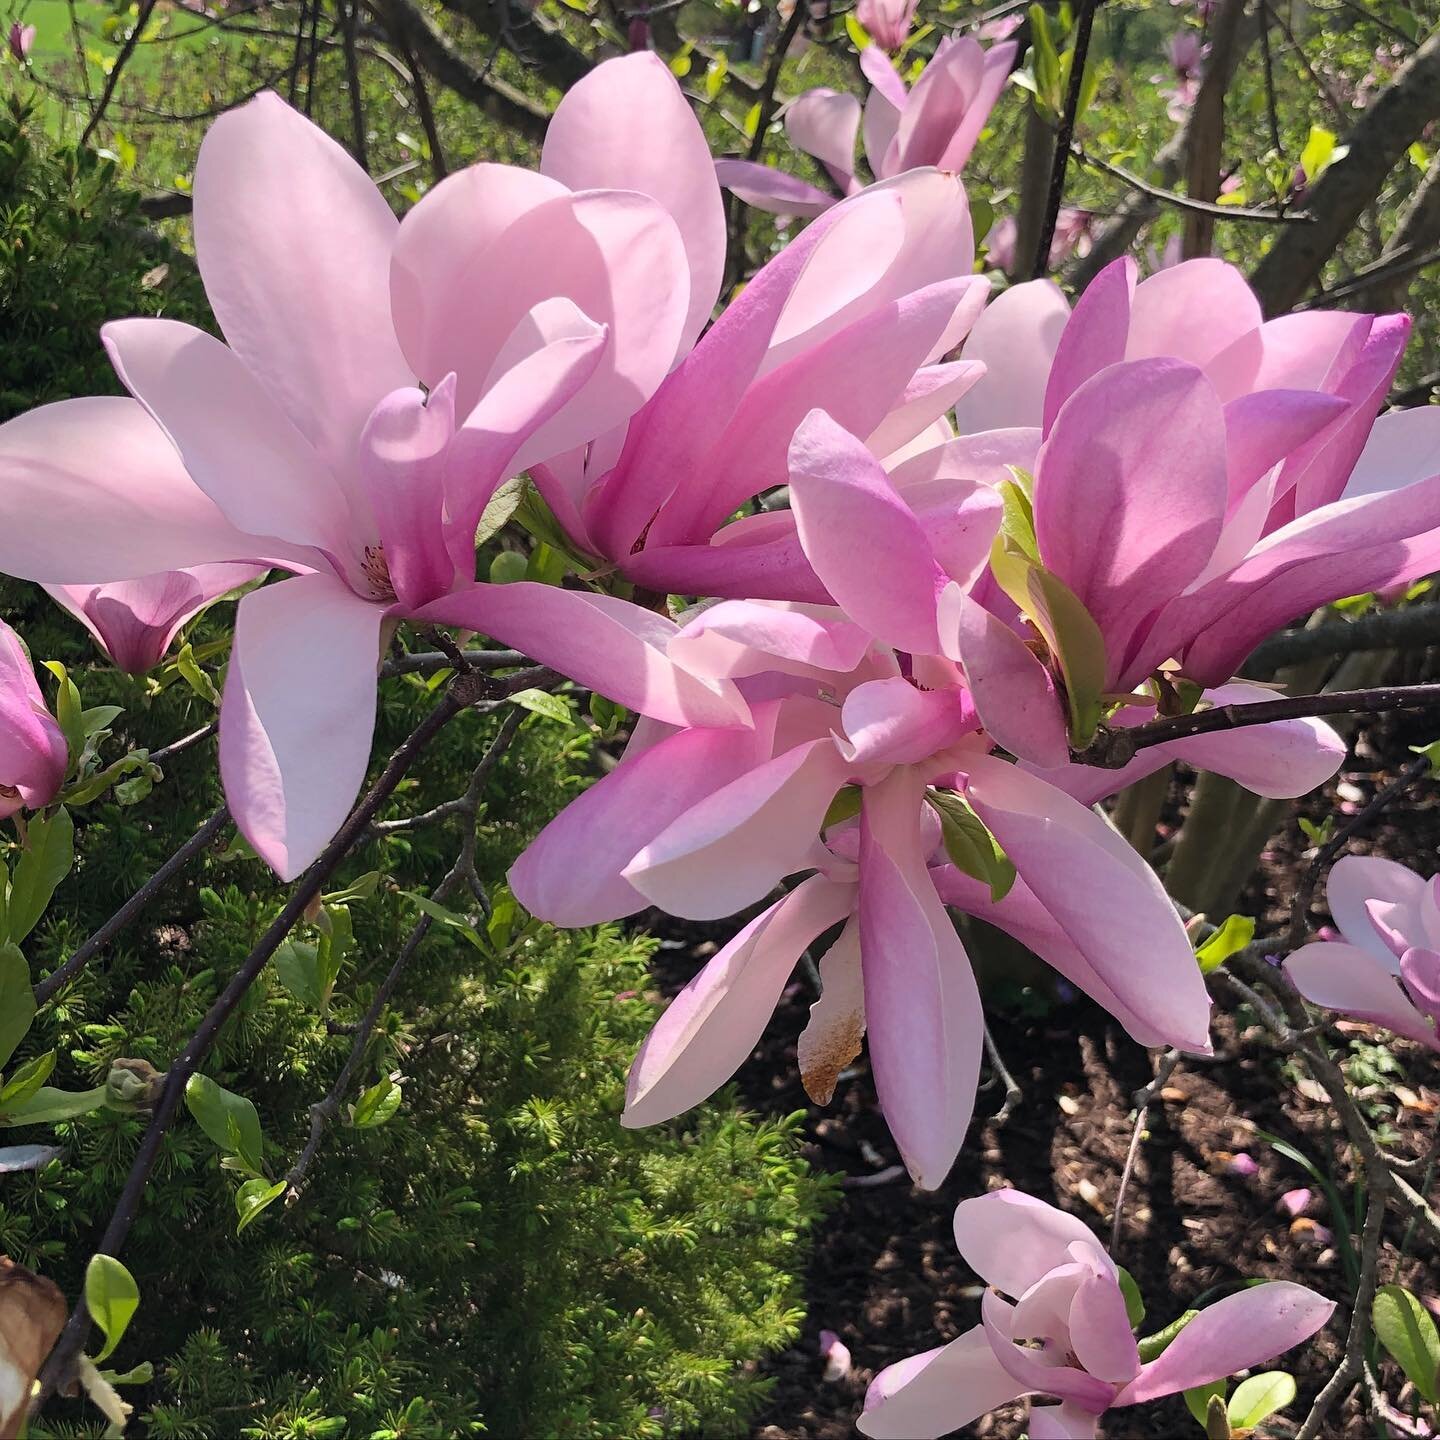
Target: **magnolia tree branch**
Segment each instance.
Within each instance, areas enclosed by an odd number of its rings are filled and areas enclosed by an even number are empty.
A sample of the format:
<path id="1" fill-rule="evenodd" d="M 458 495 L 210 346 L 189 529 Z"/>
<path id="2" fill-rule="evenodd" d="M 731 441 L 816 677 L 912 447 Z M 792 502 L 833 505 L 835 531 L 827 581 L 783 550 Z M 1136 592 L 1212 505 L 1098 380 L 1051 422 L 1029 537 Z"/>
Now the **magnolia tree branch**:
<path id="1" fill-rule="evenodd" d="M 414 652 L 392 657 L 381 666 L 380 673 L 382 678 L 406 674 L 433 674 L 445 669 L 456 668 L 452 656 L 440 650 L 425 652 Z M 459 653 L 470 670 L 487 671 L 517 667 L 528 663 L 527 657 L 514 650 L 466 650 Z"/>
<path id="2" fill-rule="evenodd" d="M 1076 29 L 1065 107 L 1057 130 L 1044 217 L 1037 242 L 1031 277 L 1040 280 L 1049 274 L 1049 254 L 1058 222 L 1084 78 L 1095 13 L 1100 0 L 1081 0 Z"/>
<path id="3" fill-rule="evenodd" d="M 1310 627 L 1281 632 L 1260 645 L 1247 659 L 1239 673 L 1248 678 L 1267 678 L 1283 667 L 1309 660 L 1364 651 L 1417 648 L 1440 643 L 1440 604 L 1430 603 L 1366 615 L 1354 620 L 1333 620 Z"/>
<path id="4" fill-rule="evenodd" d="M 1392 686 L 1283 698 L 1251 704 L 1208 707 L 1183 716 L 1169 717 L 1128 728 L 1100 728 L 1090 745 L 1073 753 L 1076 762 L 1104 768 L 1122 769 L 1140 750 L 1196 736 L 1280 721 L 1336 714 L 1367 713 L 1373 714 L 1440 708 L 1440 682 L 1407 686 Z"/>
<path id="5" fill-rule="evenodd" d="M 1110 1245 L 1110 1253 L 1113 1257 L 1119 1254 L 1126 1196 L 1132 1179 L 1145 1129 L 1149 1108 L 1167 1082 L 1182 1057 L 1182 1051 L 1172 1047 L 1161 1056 L 1153 1079 L 1133 1095 L 1136 1111 L 1131 1138 L 1121 1177 L 1113 1212 Z"/>
<path id="6" fill-rule="evenodd" d="M 186 842 L 160 866 L 110 918 L 75 950 L 63 964 L 35 985 L 33 994 L 37 1008 L 46 1003 L 67 984 L 147 907 L 156 896 L 197 856 L 210 847 L 226 827 L 230 819 L 228 807 L 222 804 Z"/>

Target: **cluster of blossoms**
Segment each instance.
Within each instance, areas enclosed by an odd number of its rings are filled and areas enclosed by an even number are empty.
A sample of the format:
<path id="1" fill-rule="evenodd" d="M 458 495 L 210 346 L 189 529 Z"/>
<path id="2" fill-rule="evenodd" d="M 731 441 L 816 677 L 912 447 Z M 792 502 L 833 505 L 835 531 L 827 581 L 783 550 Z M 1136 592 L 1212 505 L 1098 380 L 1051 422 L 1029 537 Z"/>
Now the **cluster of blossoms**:
<path id="1" fill-rule="evenodd" d="M 789 107 L 789 135 L 825 165 L 843 198 L 712 161 L 703 134 L 664 63 L 643 53 L 605 62 L 563 99 L 536 171 L 480 163 L 441 182 L 400 221 L 343 149 L 271 94 L 224 116 L 209 130 L 194 175 L 196 257 L 223 339 L 164 318 L 113 321 L 102 337 L 129 397 L 65 400 L 0 426 L 0 570 L 45 584 L 123 669 L 144 672 L 201 606 L 279 570 L 240 599 L 220 719 L 221 777 L 238 826 L 284 880 L 312 863 L 350 810 L 371 756 L 377 661 L 403 621 L 480 631 L 627 707 L 639 717 L 619 766 L 558 816 L 513 868 L 515 896 L 542 920 L 578 927 L 658 906 L 686 918 L 718 920 L 772 899 L 671 1003 L 634 1062 L 624 1120 L 638 1126 L 677 1116 L 725 1082 L 753 1048 L 799 955 L 823 940 L 822 989 L 798 1048 L 806 1088 L 823 1103 L 866 1038 L 881 1106 L 916 1183 L 938 1187 L 958 1154 L 973 1108 L 983 1037 L 980 995 L 951 910 L 1000 926 L 1109 1010 L 1138 1042 L 1209 1054 L 1209 998 L 1182 923 L 1155 875 L 1092 806 L 1175 758 L 1275 798 L 1304 794 L 1337 770 L 1344 743 L 1312 719 L 1241 729 L 1148 748 L 1122 771 L 1082 763 L 1095 730 L 1268 695 L 1231 677 L 1256 642 L 1335 597 L 1399 585 L 1440 565 L 1440 413 L 1378 414 L 1406 343 L 1406 318 L 1317 311 L 1267 321 L 1238 271 L 1211 259 L 1172 265 L 1142 282 L 1128 259 L 1105 269 L 1073 308 L 1049 281 L 1015 285 L 990 302 L 958 176 L 1011 65 L 1014 45 L 946 41 L 909 92 L 880 45 L 864 51 L 869 101 L 814 91 Z M 1141 1365 L 1111 1262 L 1079 1223 L 1013 1193 L 962 1205 L 956 1228 L 965 1257 L 1016 1304 L 987 1296 L 983 1327 L 877 1381 L 867 1434 L 936 1434 L 1024 1392 L 1058 1396 L 1030 1433 L 1088 1436 L 1098 1414 L 1229 1373 L 1314 1332 L 1329 1306 L 1298 1286 L 1264 1286 L 1212 1308 L 1155 1361 Z M 65 746 L 18 640 L 0 634 L 0 815 L 52 801 L 65 775 Z M 1431 891 L 1368 875 L 1381 902 L 1335 903 L 1347 938 L 1400 974 L 1433 1044 L 1440 928 Z M 496 489 L 526 472 L 577 572 L 572 586 L 477 581 L 474 535 Z M 720 179 L 746 198 L 816 217 L 713 319 L 726 257 Z M 1331 944 L 1292 957 L 1297 984 L 1327 1004 L 1326 977 L 1348 974 Z M 1352 977 L 1374 1016 L 1414 1034 L 1399 986 Z M 861 123 L 876 184 L 859 183 L 852 154 Z"/>

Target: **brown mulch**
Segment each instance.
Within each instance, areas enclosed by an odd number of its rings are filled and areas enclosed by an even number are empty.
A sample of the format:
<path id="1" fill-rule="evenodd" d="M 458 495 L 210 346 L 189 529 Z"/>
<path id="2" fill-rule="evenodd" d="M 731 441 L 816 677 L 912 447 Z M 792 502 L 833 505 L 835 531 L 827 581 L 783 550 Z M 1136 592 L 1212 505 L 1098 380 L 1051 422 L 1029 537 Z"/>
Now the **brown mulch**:
<path id="1" fill-rule="evenodd" d="M 800 1342 L 760 1367 L 776 1380 L 772 1400 L 754 1425 L 753 1440 L 847 1440 L 870 1378 L 885 1365 L 949 1340 L 977 1322 L 981 1285 L 956 1254 L 950 1226 L 959 1199 L 1011 1184 L 1081 1216 L 1109 1243 L 1111 1217 L 1132 1129 L 1130 1095 L 1152 1077 L 1150 1057 L 1104 1012 L 1082 997 L 1054 995 L 1048 972 L 1038 966 L 1016 986 L 1014 957 L 1004 959 L 1000 985 L 978 963 L 994 1038 L 1024 1097 L 1003 1126 L 989 1120 L 1004 1099 L 998 1084 L 982 1090 L 967 1144 L 944 1187 L 929 1194 L 905 1180 L 872 1188 L 846 1188 L 818 1236 L 807 1280 L 808 1316 Z M 1118 1261 L 1134 1273 L 1150 1310 L 1143 1330 L 1159 1328 L 1196 1301 L 1255 1277 L 1296 1279 L 1341 1302 L 1335 1323 L 1312 1343 L 1275 1363 L 1297 1375 L 1300 1398 L 1266 1433 L 1290 1435 L 1340 1356 L 1348 1291 L 1340 1233 L 1346 1228 L 1301 1166 L 1273 1150 L 1260 1131 L 1283 1137 L 1327 1172 L 1335 1122 L 1322 1093 L 1297 1087 L 1256 1028 L 1217 1011 L 1216 1060 L 1183 1062 L 1154 1107 L 1129 1192 Z M 806 1155 L 820 1169 L 852 1177 L 873 1175 L 897 1162 L 862 1056 L 824 1111 L 809 1103 L 799 1083 L 793 1047 L 815 992 L 799 970 L 761 1044 L 737 1078 L 746 1101 L 764 1113 L 808 1112 Z M 1363 1096 L 1400 1153 L 1422 1153 L 1433 1131 L 1440 1090 L 1438 1057 L 1406 1042 L 1388 1046 L 1403 1068 Z M 1297 808 L 1316 821 L 1333 809 L 1351 813 L 1411 757 L 1405 746 L 1434 738 L 1413 722 L 1378 722 L 1356 745 L 1338 780 Z M 1434 868 L 1440 833 L 1440 787 L 1424 784 L 1350 847 Z M 1308 843 L 1292 821 L 1281 827 L 1240 907 L 1271 933 L 1285 922 Z M 1109 1414 L 1101 1429 L 1107 1440 L 1169 1440 L 1202 1434 L 1178 1398 Z M 1428 1240 L 1393 1224 L 1387 1233 L 1382 1279 L 1401 1279 L 1423 1296 L 1435 1295 L 1435 1252 Z M 714 934 L 651 917 L 669 941 L 656 966 L 660 989 L 672 994 L 714 948 Z M 821 1329 L 837 1331 L 854 1358 L 850 1375 L 827 1383 L 817 1345 Z M 994 1440 L 1019 1440 L 1024 1408 L 1015 1405 L 956 1433 Z M 1337 1440 L 1367 1440 L 1381 1433 L 1354 1403 L 1325 1430 Z M 1276 1205 L 1282 1192 L 1304 1186 L 1314 1191 L 1306 1217 L 1296 1225 Z M 1351 1025 L 1331 1035 L 1340 1056 L 1388 1037 Z M 1258 1162 L 1259 1174 L 1243 1179 L 1226 1166 L 1241 1151 Z M 1349 1171 L 1333 1175 L 1345 1204 L 1352 1202 Z M 1386 1364 L 1387 1389 L 1394 1398 L 1401 1380 Z"/>

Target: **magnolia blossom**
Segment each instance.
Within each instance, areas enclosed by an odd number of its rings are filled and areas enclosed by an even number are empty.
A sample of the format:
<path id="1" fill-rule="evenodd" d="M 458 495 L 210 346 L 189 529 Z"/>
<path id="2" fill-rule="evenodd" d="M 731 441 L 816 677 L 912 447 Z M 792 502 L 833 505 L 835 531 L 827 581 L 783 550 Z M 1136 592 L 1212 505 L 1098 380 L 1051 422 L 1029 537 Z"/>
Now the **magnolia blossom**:
<path id="1" fill-rule="evenodd" d="M 1385 1026 L 1394 1032 L 1440 1051 L 1440 888 L 1440 878 L 1424 879 L 1403 865 L 1381 858 L 1348 856 L 1336 861 L 1328 877 L 1326 898 L 1343 940 L 1310 942 L 1285 960 L 1284 969 L 1301 993 L 1313 1003 Z"/>
<path id="2" fill-rule="evenodd" d="M 567 95 L 547 135 L 543 173 L 479 164 L 439 184 L 399 225 L 379 191 L 343 149 L 272 94 L 221 117 L 206 136 L 195 171 L 195 241 L 199 268 L 226 342 L 166 318 L 108 324 L 102 338 L 132 399 L 81 399 L 41 408 L 0 428 L 0 569 L 51 585 L 98 586 L 221 561 L 291 570 L 295 577 L 248 594 L 239 605 L 220 727 L 221 775 L 240 829 L 284 879 L 305 868 L 341 823 L 364 776 L 373 733 L 375 671 L 382 645 L 402 616 L 484 630 L 630 707 L 675 723 L 745 724 L 748 715 L 734 688 L 688 677 L 663 657 L 670 621 L 606 597 L 532 584 L 476 585 L 473 536 L 483 508 L 503 478 L 622 427 L 691 344 L 708 315 L 723 261 L 714 180 L 696 165 L 694 121 L 661 61 L 640 54 L 609 62 Z"/>
<path id="3" fill-rule="evenodd" d="M 68 765 L 68 747 L 60 726 L 46 706 L 28 654 L 18 635 L 0 620 L 0 820 L 23 808 L 38 810 L 50 803 L 60 791 Z"/>
<path id="4" fill-rule="evenodd" d="M 859 0 L 856 10 L 856 18 L 878 45 L 889 51 L 897 50 L 903 45 L 909 33 L 919 0 Z"/>
<path id="5" fill-rule="evenodd" d="M 265 574 L 264 567 L 240 564 L 203 565 L 99 586 L 46 585 L 46 591 L 88 629 L 100 647 L 120 670 L 141 676 L 159 664 L 180 628 L 219 597 Z"/>
<path id="6" fill-rule="evenodd" d="M 1233 1293 L 1199 1312 L 1154 1359 L 1142 1363 L 1114 1262 L 1085 1224 L 1048 1204 L 1011 1188 L 961 1202 L 953 1218 L 957 1245 L 965 1261 L 991 1287 L 982 1298 L 982 1322 L 945 1346 L 908 1358 L 880 1372 L 870 1386 L 857 1428 L 873 1440 L 937 1440 L 1000 1406 L 1031 1396 L 1055 1397 L 1050 1403 L 1033 1405 L 1027 1427 L 1032 1440 L 1091 1440 L 1105 1411 L 1148 1402 L 1221 1379 L 1271 1359 L 1316 1334 L 1329 1320 L 1335 1304 L 1298 1283 L 1268 1282 Z"/>
<path id="7" fill-rule="evenodd" d="M 1093 218 L 1089 212 L 1071 206 L 1061 206 L 1048 253 L 1047 263 L 1053 271 L 1072 253 L 1088 253 L 1089 233 Z M 990 265 L 1013 275 L 1027 273 L 1033 256 L 1017 256 L 1018 225 L 1013 216 L 1005 216 L 996 222 L 986 238 L 987 257 Z"/>
<path id="8" fill-rule="evenodd" d="M 746 926 L 674 1002 L 652 1031 L 632 1070 L 625 1123 L 649 1124 L 688 1109 L 726 1080 L 754 1046 L 799 955 L 835 924 L 846 926 L 822 962 L 823 998 L 801 1043 L 801 1068 L 811 1094 L 824 1101 L 866 1032 L 880 1100 L 903 1157 L 921 1185 L 939 1184 L 958 1150 L 971 1114 L 982 1040 L 978 993 L 946 902 L 1005 927 L 1118 1016 L 1141 1042 L 1207 1050 L 1209 1000 L 1179 919 L 1152 872 L 1088 804 L 1170 756 L 1144 757 L 1130 774 L 1070 766 L 1062 717 L 1052 694 L 982 731 L 975 707 L 996 677 L 972 671 L 967 685 L 957 664 L 987 614 L 964 593 L 984 569 L 1000 522 L 1000 498 L 988 483 L 944 470 L 945 447 L 920 453 L 888 476 L 863 444 L 818 411 L 801 424 L 790 449 L 791 512 L 806 561 L 842 608 L 733 601 L 703 609 L 670 642 L 669 655 L 693 673 L 736 683 L 750 704 L 754 729 L 638 730 L 622 764 L 550 824 L 510 873 L 515 896 L 538 916 L 569 926 L 614 919 L 653 903 L 688 918 L 718 918 L 760 901 L 788 874 L 818 872 Z M 1204 755 L 1204 763 L 1278 793 L 1301 793 L 1334 772 L 1345 750 L 1333 733 L 1311 722 L 1291 729 L 1236 730 Z M 1003 900 L 947 866 L 936 810 L 1001 848 L 1020 877 Z M 1058 784 L 990 754 L 1014 730 L 1046 728 Z M 832 816 L 832 802 L 846 792 L 848 819 Z"/>
<path id="9" fill-rule="evenodd" d="M 1194 104 L 1199 92 L 1202 61 L 1207 51 L 1197 31 L 1187 27 L 1172 34 L 1166 45 L 1167 58 L 1171 67 L 1170 84 L 1159 84 L 1168 77 L 1154 76 L 1160 92 L 1169 100 L 1168 113 L 1172 120 L 1179 122 Z"/>
<path id="10" fill-rule="evenodd" d="M 39 1276 L 5 1256 L 0 1256 L 0 1435 L 18 1435 L 28 1414 L 34 1381 L 65 1326 L 68 1312 L 64 1294 L 51 1278 Z"/>
<path id="11" fill-rule="evenodd" d="M 1010 40 L 985 48 L 969 36 L 951 36 L 942 41 L 910 90 L 903 81 L 881 44 L 863 49 L 859 62 L 872 88 L 863 106 L 856 96 L 822 87 L 805 92 L 787 106 L 784 117 L 789 142 L 821 163 L 841 195 L 853 195 L 864 186 L 856 173 L 855 146 L 863 126 L 864 146 L 871 173 L 879 181 L 928 165 L 957 173 L 966 163 L 1013 67 L 1017 46 Z M 779 214 L 812 217 L 836 204 L 836 196 L 766 165 L 736 158 L 715 161 L 719 181 L 748 204 Z"/>
<path id="12" fill-rule="evenodd" d="M 7 36 L 7 41 L 10 54 L 18 62 L 25 63 L 32 47 L 37 32 L 35 25 L 25 25 L 17 20 L 10 26 Z"/>

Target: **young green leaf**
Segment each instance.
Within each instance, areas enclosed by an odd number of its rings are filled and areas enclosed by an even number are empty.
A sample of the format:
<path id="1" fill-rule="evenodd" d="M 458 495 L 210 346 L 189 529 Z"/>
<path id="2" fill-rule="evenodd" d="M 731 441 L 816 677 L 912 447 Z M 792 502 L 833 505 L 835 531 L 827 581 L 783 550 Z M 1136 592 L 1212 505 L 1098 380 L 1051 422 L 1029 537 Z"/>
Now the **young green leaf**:
<path id="1" fill-rule="evenodd" d="M 1228 1387 L 1228 1381 L 1218 1380 L 1204 1385 L 1185 1390 L 1182 1397 L 1189 1413 L 1202 1428 L 1206 1427 L 1211 1397 L 1219 1397 L 1223 1403 Z"/>
<path id="2" fill-rule="evenodd" d="M 0 1088 L 0 1111 L 8 1111 L 28 1100 L 38 1092 L 54 1069 L 57 1055 L 53 1049 L 21 1065 Z"/>
<path id="3" fill-rule="evenodd" d="M 35 1012 L 35 1006 L 28 963 L 16 945 L 8 942 L 0 946 L 0 1067 L 6 1063 L 30 1028 Z"/>
<path id="4" fill-rule="evenodd" d="M 521 691 L 509 697 L 510 702 L 539 715 L 565 723 L 571 723 L 574 717 L 569 702 L 564 698 L 536 688 L 529 688 Z"/>
<path id="5" fill-rule="evenodd" d="M 821 829 L 827 829 L 857 815 L 860 811 L 863 793 L 860 786 L 848 785 L 839 790 L 830 804 L 823 819 Z"/>
<path id="6" fill-rule="evenodd" d="M 17 944 L 24 940 L 41 918 L 55 890 L 71 869 L 74 860 L 73 823 L 68 812 L 61 807 L 49 820 L 35 816 L 28 827 L 27 845 L 15 867 L 8 902 L 8 921 L 9 939 Z"/>
<path id="7" fill-rule="evenodd" d="M 1040 567 L 1032 568 L 1027 579 L 1029 602 L 1026 608 L 1036 622 L 1059 663 L 1065 683 L 1070 714 L 1071 741 L 1078 749 L 1089 743 L 1102 717 L 1107 661 L 1102 631 L 1076 595 L 1056 576 Z"/>
<path id="8" fill-rule="evenodd" d="M 291 939 L 281 943 L 275 953 L 274 962 L 277 975 L 282 985 L 304 1004 L 318 1010 L 321 1005 L 321 990 L 318 965 L 318 948 L 316 944 Z"/>
<path id="9" fill-rule="evenodd" d="M 1236 1430 L 1253 1430 L 1269 1417 L 1283 1409 L 1294 1401 L 1297 1392 L 1295 1380 L 1286 1372 L 1266 1372 L 1251 1376 L 1239 1383 L 1227 1406 L 1227 1416 L 1230 1426 Z"/>
<path id="10" fill-rule="evenodd" d="M 201 667 L 190 644 L 186 643 L 180 650 L 175 659 L 176 668 L 195 694 L 218 708 L 220 702 L 220 696 L 211 678 Z"/>
<path id="11" fill-rule="evenodd" d="M 241 1185 L 235 1195 L 235 1204 L 238 1216 L 236 1230 L 237 1235 L 245 1230 L 259 1215 L 266 1208 L 284 1193 L 287 1187 L 285 1181 L 271 1182 L 264 1178 L 253 1178 Z"/>
<path id="12" fill-rule="evenodd" d="M 857 52 L 862 51 L 870 46 L 873 42 L 867 31 L 852 11 L 847 11 L 844 22 L 847 34 L 852 44 Z"/>
<path id="13" fill-rule="evenodd" d="M 1137 1283 L 1127 1268 L 1117 1266 L 1117 1277 L 1120 1289 L 1125 1302 L 1127 1316 L 1132 1330 L 1137 1329 L 1143 1322 L 1147 1311 Z"/>
<path id="14" fill-rule="evenodd" d="M 1372 1308 L 1372 1318 L 1376 1336 L 1387 1351 L 1396 1361 L 1424 1399 L 1432 1405 L 1440 1401 L 1440 1386 L 1436 1383 L 1440 1372 L 1440 1338 L 1434 1320 L 1418 1298 L 1405 1287 L 1388 1283 L 1379 1289 Z"/>
<path id="15" fill-rule="evenodd" d="M 1197 948 L 1196 957 L 1202 974 L 1210 974 L 1226 961 L 1249 945 L 1253 939 L 1256 926 L 1253 918 L 1232 913 L 1212 935 Z"/>
<path id="16" fill-rule="evenodd" d="M 1200 1312 L 1190 1308 L 1170 1324 L 1137 1342 L 1140 1359 L 1146 1363 L 1159 1357 L 1176 1337 Z"/>
<path id="17" fill-rule="evenodd" d="M 376 894 L 381 878 L 380 871 L 370 871 L 360 876 L 342 889 L 322 895 L 322 901 L 327 906 L 347 905 L 355 901 L 371 899 Z"/>
<path id="18" fill-rule="evenodd" d="M 365 1091 L 352 1109 L 350 1123 L 356 1128 L 374 1128 L 382 1125 L 392 1118 L 401 1103 L 402 1088 L 387 1076 Z"/>
<path id="19" fill-rule="evenodd" d="M 1017 870 L 980 819 L 960 797 L 952 792 L 927 790 L 926 799 L 941 819 L 943 844 L 952 862 L 964 873 L 988 885 L 993 902 L 1003 899 L 1015 882 Z"/>
<path id="20" fill-rule="evenodd" d="M 46 666 L 56 677 L 58 682 L 55 714 L 66 740 L 70 760 L 72 764 L 78 759 L 84 748 L 86 736 L 83 718 L 83 707 L 79 690 L 69 677 L 66 667 L 58 661 L 47 661 Z"/>
<path id="21" fill-rule="evenodd" d="M 94 1360 L 101 1363 L 115 1351 L 139 1305 L 139 1290 L 131 1274 L 121 1262 L 109 1255 L 95 1254 L 87 1267 L 84 1284 L 85 1302 L 91 1317 L 105 1337 L 104 1347 Z"/>
<path id="22" fill-rule="evenodd" d="M 1205 1426 L 1206 1440 L 1231 1440 L 1232 1432 L 1224 1400 L 1220 1395 L 1213 1395 L 1209 1398 Z"/>
<path id="23" fill-rule="evenodd" d="M 236 1155 L 255 1171 L 262 1169 L 263 1140 L 259 1116 L 253 1103 L 243 1096 L 234 1094 L 202 1074 L 194 1074 L 187 1083 L 185 1093 L 186 1106 L 201 1128 L 219 1149 Z"/>
<path id="24" fill-rule="evenodd" d="M 105 1085 L 81 1092 L 68 1092 L 42 1087 L 27 1099 L 0 1107 L 0 1127 L 9 1128 L 37 1124 L 52 1124 L 74 1119 L 102 1108 L 106 1102 L 107 1091 Z"/>

